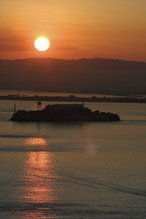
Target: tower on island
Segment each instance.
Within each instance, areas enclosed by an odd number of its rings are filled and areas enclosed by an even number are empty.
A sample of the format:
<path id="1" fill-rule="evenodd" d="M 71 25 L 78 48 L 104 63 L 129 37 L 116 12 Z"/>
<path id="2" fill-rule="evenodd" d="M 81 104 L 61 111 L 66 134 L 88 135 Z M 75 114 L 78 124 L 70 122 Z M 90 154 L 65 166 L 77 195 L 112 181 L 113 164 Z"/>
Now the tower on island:
<path id="1" fill-rule="evenodd" d="M 39 101 L 37 103 L 37 110 L 41 110 L 42 108 L 42 103 L 43 102 Z"/>

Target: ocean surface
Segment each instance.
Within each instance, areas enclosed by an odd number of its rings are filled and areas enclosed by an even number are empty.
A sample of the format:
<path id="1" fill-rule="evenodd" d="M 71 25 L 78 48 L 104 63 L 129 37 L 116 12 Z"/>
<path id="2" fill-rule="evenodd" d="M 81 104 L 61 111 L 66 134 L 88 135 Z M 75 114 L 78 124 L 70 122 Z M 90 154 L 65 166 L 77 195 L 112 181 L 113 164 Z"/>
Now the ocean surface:
<path id="1" fill-rule="evenodd" d="M 118 122 L 77 123 L 60 123 L 56 124 L 46 123 L 20 123 L 9 121 L 13 111 L 14 101 L 0 101 L 0 218 L 5 219 L 93 219 L 142 219 L 146 218 L 146 104 L 110 103 L 90 103 L 86 104 L 89 108 L 108 112 L 114 112 L 120 115 L 122 121 Z M 36 109 L 36 102 L 22 102 L 16 101 L 17 109 Z M 43 101 L 43 105 L 48 104 Z"/>

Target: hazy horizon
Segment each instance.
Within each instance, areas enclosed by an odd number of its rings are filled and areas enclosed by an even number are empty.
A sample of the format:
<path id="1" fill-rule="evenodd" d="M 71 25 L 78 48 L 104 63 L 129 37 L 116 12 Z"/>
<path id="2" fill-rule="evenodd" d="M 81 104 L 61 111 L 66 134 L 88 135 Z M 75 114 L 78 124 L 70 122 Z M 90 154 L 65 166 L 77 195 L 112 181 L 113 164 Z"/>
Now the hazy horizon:
<path id="1" fill-rule="evenodd" d="M 117 95 L 128 95 L 133 93 L 142 94 L 146 94 L 146 89 L 145 85 L 146 77 L 146 63 L 142 62 L 126 61 L 122 60 L 104 59 L 79 59 L 73 60 L 51 59 L 29 59 L 7 60 L 0 60 L 1 80 L 0 89 L 19 90 L 37 90 L 51 92 L 57 92 L 80 93 L 93 93 Z"/>
<path id="2" fill-rule="evenodd" d="M 53 57 L 49 56 L 51 57 L 34 57 L 20 58 L 22 57 L 18 58 L 0 58 L 0 61 L 10 61 L 21 60 L 25 60 L 38 59 L 43 60 L 44 58 L 44 60 L 48 59 L 57 60 L 69 61 L 88 60 L 103 60 L 120 61 L 131 62 L 146 63 L 146 61 L 138 60 L 126 59 L 122 58 L 124 59 L 117 58 L 99 57 L 83 57 L 85 56 L 78 58 L 65 58 Z"/>

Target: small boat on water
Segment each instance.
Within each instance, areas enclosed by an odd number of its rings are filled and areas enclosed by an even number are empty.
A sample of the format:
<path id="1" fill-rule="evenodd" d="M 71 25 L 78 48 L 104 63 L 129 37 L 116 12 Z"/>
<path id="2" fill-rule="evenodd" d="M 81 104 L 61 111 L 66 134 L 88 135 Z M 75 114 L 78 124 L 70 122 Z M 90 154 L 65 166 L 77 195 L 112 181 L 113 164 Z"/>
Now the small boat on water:
<path id="1" fill-rule="evenodd" d="M 19 110 L 15 112 L 12 116 L 10 120 L 13 121 L 32 122 L 34 121 L 39 122 L 87 122 L 107 121 L 120 121 L 120 117 L 116 114 L 111 113 L 107 112 L 101 112 L 97 110 L 96 111 L 92 111 L 88 108 L 83 106 L 85 105 L 83 104 L 49 104 L 44 108 L 40 110 L 31 111 Z"/>

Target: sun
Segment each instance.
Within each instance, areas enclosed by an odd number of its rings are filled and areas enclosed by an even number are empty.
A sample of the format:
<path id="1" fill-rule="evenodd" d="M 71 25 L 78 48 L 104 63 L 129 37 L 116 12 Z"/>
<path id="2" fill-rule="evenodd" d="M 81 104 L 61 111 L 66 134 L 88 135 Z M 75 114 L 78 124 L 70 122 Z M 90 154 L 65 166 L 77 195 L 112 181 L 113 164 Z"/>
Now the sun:
<path id="1" fill-rule="evenodd" d="M 42 37 L 37 37 L 39 38 L 35 39 L 34 44 L 34 46 L 38 51 L 43 52 L 49 49 L 50 45 L 50 42 L 47 37 L 41 36 Z"/>

